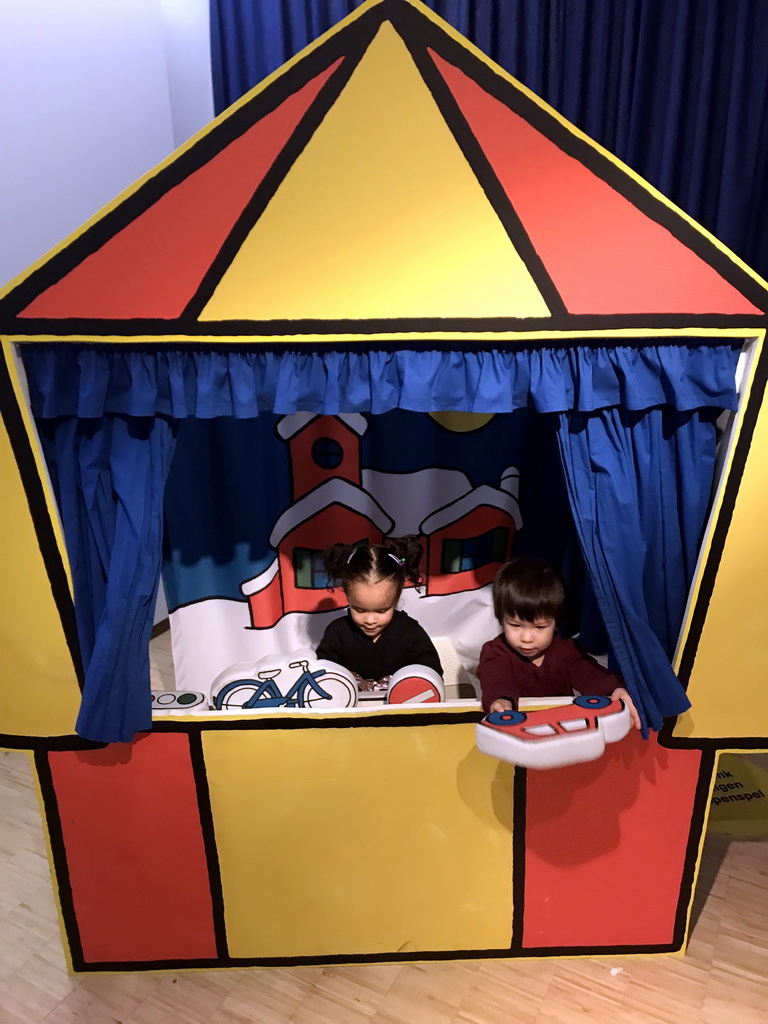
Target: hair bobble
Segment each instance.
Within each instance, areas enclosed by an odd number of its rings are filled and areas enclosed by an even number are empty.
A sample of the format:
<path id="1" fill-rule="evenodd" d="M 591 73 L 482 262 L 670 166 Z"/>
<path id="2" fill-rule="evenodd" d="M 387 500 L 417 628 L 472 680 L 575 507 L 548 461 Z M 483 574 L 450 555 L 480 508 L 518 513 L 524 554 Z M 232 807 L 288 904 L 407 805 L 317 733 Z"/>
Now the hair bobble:
<path id="1" fill-rule="evenodd" d="M 391 558 L 401 567 L 405 567 L 405 560 L 395 554 L 391 550 L 387 550 L 386 553 Z M 351 561 L 359 550 L 359 546 L 353 547 L 346 560 L 346 565 L 349 565 Z"/>
<path id="2" fill-rule="evenodd" d="M 330 546 L 323 554 L 324 567 L 328 575 L 329 586 L 341 585 L 346 591 L 349 586 L 360 582 L 371 583 L 388 580 L 395 586 L 398 596 L 405 583 L 411 583 L 418 587 L 420 580 L 419 564 L 424 550 L 416 535 L 408 535 L 400 538 L 392 538 L 393 547 L 386 543 L 372 543 L 367 539 L 362 539 L 353 544 L 339 542 Z M 392 560 L 398 566 L 396 571 L 392 565 Z"/>

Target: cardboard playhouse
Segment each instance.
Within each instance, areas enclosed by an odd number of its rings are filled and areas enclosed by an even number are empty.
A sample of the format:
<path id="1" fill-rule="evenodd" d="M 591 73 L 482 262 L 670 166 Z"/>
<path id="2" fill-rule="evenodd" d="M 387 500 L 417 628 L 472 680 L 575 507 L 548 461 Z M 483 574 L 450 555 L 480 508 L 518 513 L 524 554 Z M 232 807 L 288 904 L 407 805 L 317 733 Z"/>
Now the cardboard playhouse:
<path id="1" fill-rule="evenodd" d="M 719 755 L 768 747 L 768 696 L 764 683 L 767 550 L 761 540 L 768 454 L 764 337 L 768 287 L 720 243 L 413 0 L 370 0 L 251 92 L 8 289 L 0 303 L 3 508 L 2 746 L 29 750 L 39 784 L 66 944 L 74 971 L 311 964 L 683 950 Z M 644 738 L 636 733 L 610 746 L 599 760 L 549 771 L 523 770 L 477 752 L 472 668 L 480 644 L 495 633 L 488 588 L 495 572 L 536 519 L 522 508 L 526 478 L 493 410 L 467 417 L 469 380 L 438 408 L 423 408 L 433 370 L 465 351 L 520 356 L 530 368 L 544 347 L 562 352 L 564 369 L 577 346 L 638 351 L 638 374 L 648 339 L 678 347 L 682 377 L 701 340 L 743 347 L 739 404 L 721 444 L 720 473 L 673 664 L 693 706 Z M 98 431 L 99 365 L 110 363 L 116 404 L 113 428 L 126 433 L 132 485 L 158 472 L 143 443 L 149 411 L 120 367 L 128 358 L 186 367 L 161 413 L 179 432 L 166 493 L 166 575 L 178 689 L 203 693 L 199 706 L 151 713 L 147 680 L 137 717 L 144 725 L 116 743 L 75 724 L 89 683 L 79 651 L 88 641 L 74 595 L 85 578 L 99 594 L 114 589 L 111 522 L 96 539 L 102 562 L 84 564 L 71 537 L 66 545 L 54 493 L 65 493 L 64 468 L 46 464 L 42 448 L 65 414 L 46 403 L 69 373 L 75 381 L 67 414 Z M 373 542 L 405 532 L 419 533 L 425 549 L 424 588 L 404 591 L 404 605 L 438 641 L 448 674 L 446 702 L 415 704 L 208 710 L 216 681 L 243 664 L 274 677 L 260 662 L 312 648 L 344 600 L 322 580 L 316 554 L 334 540 Z M 236 463 L 237 514 L 262 540 L 224 526 L 211 473 Z M 261 385 L 233 394 L 228 415 L 217 405 L 228 392 L 232 360 L 257 368 Z M 374 398 L 344 402 L 361 387 L 363 363 L 377 386 Z M 394 377 L 412 397 L 387 404 L 382 391 Z M 737 612 L 742 643 L 723 642 Z M 300 361 L 310 366 L 309 385 L 290 376 Z M 130 602 L 112 614 L 119 625 L 137 610 Z M 157 578 L 160 539 L 156 561 L 131 567 Z M 92 649 L 110 640 L 103 621 Z M 403 354 L 416 354 L 403 380 Z"/>

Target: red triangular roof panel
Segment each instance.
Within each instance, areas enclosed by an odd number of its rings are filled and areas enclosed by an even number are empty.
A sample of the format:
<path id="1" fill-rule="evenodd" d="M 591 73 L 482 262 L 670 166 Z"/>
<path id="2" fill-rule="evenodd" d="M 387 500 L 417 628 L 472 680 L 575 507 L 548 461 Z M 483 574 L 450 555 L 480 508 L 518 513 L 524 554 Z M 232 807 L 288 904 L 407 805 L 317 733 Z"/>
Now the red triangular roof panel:
<path id="1" fill-rule="evenodd" d="M 662 313 L 709 314 L 753 314 L 762 312 L 700 257 L 586 166 L 568 154 L 512 110 L 482 88 L 474 80 L 430 49 L 431 55 L 498 178 L 568 310 L 571 314 Z"/>
<path id="2" fill-rule="evenodd" d="M 181 315 L 241 213 L 301 119 L 341 60 L 337 60 L 178 184 L 35 299 L 18 315 L 39 318 L 150 318 L 171 319 Z"/>

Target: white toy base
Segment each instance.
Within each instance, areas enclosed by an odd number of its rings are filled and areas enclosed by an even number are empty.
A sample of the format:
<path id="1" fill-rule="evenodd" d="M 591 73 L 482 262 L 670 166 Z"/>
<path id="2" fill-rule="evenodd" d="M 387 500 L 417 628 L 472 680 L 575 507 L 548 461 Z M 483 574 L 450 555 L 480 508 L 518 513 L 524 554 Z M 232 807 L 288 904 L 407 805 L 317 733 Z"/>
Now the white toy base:
<path id="1" fill-rule="evenodd" d="M 532 712 L 508 711 L 491 713 L 476 726 L 476 745 L 481 752 L 523 767 L 546 769 L 595 760 L 604 753 L 606 743 L 617 742 L 626 736 L 631 727 L 630 710 L 623 701 L 601 696 L 581 696 L 575 698 L 568 704 Z"/>

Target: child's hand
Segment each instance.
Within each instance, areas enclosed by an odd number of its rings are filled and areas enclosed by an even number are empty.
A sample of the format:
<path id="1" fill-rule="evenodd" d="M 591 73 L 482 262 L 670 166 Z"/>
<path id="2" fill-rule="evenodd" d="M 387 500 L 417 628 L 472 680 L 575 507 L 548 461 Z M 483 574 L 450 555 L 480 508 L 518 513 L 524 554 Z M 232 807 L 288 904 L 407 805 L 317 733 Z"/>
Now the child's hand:
<path id="1" fill-rule="evenodd" d="M 641 729 L 641 723 L 639 714 L 631 697 L 625 687 L 618 687 L 613 692 L 611 696 L 615 700 L 619 699 L 623 700 L 629 709 L 632 727 L 636 729 Z"/>
<path id="2" fill-rule="evenodd" d="M 508 711 L 513 710 L 513 706 L 512 702 L 505 698 L 501 698 L 494 701 L 490 706 L 489 713 Z"/>

